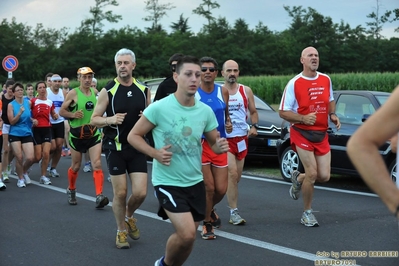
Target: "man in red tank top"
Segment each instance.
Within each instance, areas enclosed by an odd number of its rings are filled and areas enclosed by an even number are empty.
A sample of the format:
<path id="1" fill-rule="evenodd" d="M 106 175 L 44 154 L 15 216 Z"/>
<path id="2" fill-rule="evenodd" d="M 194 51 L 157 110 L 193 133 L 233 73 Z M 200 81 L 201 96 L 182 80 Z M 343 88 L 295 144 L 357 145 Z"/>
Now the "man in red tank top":
<path id="1" fill-rule="evenodd" d="M 303 195 L 304 209 L 301 220 L 301 223 L 309 227 L 318 226 L 318 222 L 312 212 L 311 204 L 312 202 L 315 182 L 327 182 L 330 178 L 330 167 L 331 155 L 327 131 L 329 118 L 336 126 L 338 130 L 340 127 L 340 122 L 335 113 L 335 102 L 333 97 L 332 88 L 330 77 L 317 71 L 319 64 L 319 55 L 317 50 L 313 47 L 307 47 L 302 52 L 300 60 L 303 66 L 303 71 L 288 82 L 283 94 L 279 109 L 280 117 L 292 123 L 290 133 L 291 146 L 297 152 L 306 172 L 293 171 L 291 178 L 292 184 L 289 191 L 290 195 L 294 200 L 298 200 L 301 190 Z"/>

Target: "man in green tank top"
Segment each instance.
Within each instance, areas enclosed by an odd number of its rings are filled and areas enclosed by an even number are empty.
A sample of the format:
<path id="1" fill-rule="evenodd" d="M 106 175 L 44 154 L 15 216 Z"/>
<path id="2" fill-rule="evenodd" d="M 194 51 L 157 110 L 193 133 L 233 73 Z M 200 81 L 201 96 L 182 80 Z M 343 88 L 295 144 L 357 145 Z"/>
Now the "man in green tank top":
<path id="1" fill-rule="evenodd" d="M 83 67 L 78 69 L 77 73 L 80 86 L 71 90 L 68 94 L 60 110 L 60 115 L 69 119 L 70 128 L 69 137 L 69 142 L 71 149 L 72 164 L 68 171 L 68 177 L 69 185 L 67 189 L 68 201 L 70 205 L 77 205 L 76 194 L 76 182 L 82 159 L 82 153 L 89 152 L 93 169 L 93 174 L 96 196 L 96 208 L 102 208 L 109 203 L 108 198 L 102 194 L 104 178 L 101 163 L 101 135 L 98 129 L 90 124 L 90 119 L 97 101 L 95 92 L 91 87 L 91 83 L 95 73 L 88 67 Z"/>

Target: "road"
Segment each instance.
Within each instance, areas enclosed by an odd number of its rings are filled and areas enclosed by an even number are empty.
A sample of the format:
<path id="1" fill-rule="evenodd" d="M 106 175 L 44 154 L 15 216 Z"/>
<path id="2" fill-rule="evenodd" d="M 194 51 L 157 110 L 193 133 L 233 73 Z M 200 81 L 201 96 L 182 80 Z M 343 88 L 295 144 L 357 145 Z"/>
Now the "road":
<path id="1" fill-rule="evenodd" d="M 244 176 L 239 186 L 239 201 L 240 213 L 247 221 L 246 226 L 235 226 L 228 224 L 228 211 L 226 198 L 217 207 L 217 212 L 222 220 L 222 227 L 216 231 L 217 240 L 201 240 L 199 231 L 193 252 L 185 265 L 269 265 L 274 266 L 297 265 L 334 265 L 331 257 L 339 257 L 341 265 L 348 265 L 355 262 L 359 265 L 399 265 L 398 251 L 399 247 L 398 223 L 374 194 L 326 187 L 316 187 L 313 207 L 321 227 L 307 228 L 300 224 L 302 200 L 294 201 L 288 195 L 289 184 L 279 180 L 262 177 Z M 136 214 L 141 232 L 141 239 L 136 241 L 130 240 L 131 248 L 126 250 L 118 250 L 115 246 L 116 228 L 111 206 L 107 206 L 104 210 L 95 210 L 94 188 L 91 174 L 80 172 L 77 183 L 78 193 L 78 206 L 68 206 L 65 190 L 67 186 L 66 172 L 70 162 L 70 157 L 61 159 L 58 171 L 62 174 L 60 178 L 52 178 L 52 186 L 39 185 L 39 169 L 36 165 L 30 175 L 34 183 L 25 188 L 17 188 L 15 176 L 8 185 L 6 191 L 0 191 L 0 266 L 27 265 L 72 265 L 76 266 L 107 265 L 154 265 L 155 261 L 164 254 L 166 240 L 173 230 L 170 223 L 161 220 L 156 216 L 157 204 L 149 181 L 148 196 Z M 112 201 L 112 191 L 111 184 L 105 181 L 104 192 Z M 389 253 L 373 253 L 375 250 Z M 393 258 L 380 257 L 384 254 Z"/>

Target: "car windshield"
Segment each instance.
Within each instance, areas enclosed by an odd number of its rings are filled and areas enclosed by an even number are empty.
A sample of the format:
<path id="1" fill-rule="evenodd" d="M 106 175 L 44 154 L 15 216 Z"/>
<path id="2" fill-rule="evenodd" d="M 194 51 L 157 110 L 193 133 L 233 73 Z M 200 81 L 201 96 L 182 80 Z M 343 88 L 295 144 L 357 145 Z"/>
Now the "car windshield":
<path id="1" fill-rule="evenodd" d="M 382 105 L 388 100 L 389 96 L 387 95 L 377 95 L 376 98 L 380 104 L 381 105 Z"/>
<path id="2" fill-rule="evenodd" d="M 267 104 L 258 97 L 255 95 L 254 94 L 255 101 L 255 105 L 257 109 L 266 110 L 270 111 L 275 110 Z"/>

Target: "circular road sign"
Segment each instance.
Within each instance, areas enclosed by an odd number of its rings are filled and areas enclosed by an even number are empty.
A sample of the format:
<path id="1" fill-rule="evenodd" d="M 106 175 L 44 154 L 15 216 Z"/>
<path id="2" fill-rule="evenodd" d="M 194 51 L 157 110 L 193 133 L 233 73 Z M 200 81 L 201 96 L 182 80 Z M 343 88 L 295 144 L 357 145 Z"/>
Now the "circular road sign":
<path id="1" fill-rule="evenodd" d="M 15 71 L 18 67 L 18 61 L 16 57 L 11 55 L 9 55 L 5 57 L 2 62 L 3 69 L 9 72 L 11 72 Z"/>

